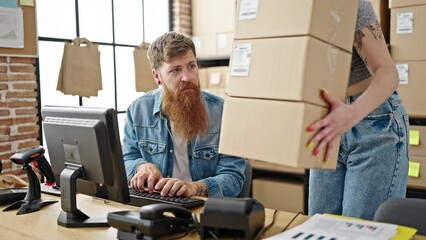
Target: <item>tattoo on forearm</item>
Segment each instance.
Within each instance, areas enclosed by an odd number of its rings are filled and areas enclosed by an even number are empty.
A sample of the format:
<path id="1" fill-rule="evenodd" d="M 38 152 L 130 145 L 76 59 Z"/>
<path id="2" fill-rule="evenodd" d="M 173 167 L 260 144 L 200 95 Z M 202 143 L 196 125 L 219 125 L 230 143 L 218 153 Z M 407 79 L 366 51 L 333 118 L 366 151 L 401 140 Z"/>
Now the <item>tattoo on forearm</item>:
<path id="1" fill-rule="evenodd" d="M 372 33 L 376 40 L 383 39 L 383 33 L 381 29 L 380 24 L 376 21 L 371 25 L 367 26 L 368 30 Z"/>
<path id="2" fill-rule="evenodd" d="M 366 36 L 365 35 L 361 30 L 357 30 L 355 33 L 354 42 L 354 46 L 358 52 L 360 52 L 362 47 L 362 38 Z"/>

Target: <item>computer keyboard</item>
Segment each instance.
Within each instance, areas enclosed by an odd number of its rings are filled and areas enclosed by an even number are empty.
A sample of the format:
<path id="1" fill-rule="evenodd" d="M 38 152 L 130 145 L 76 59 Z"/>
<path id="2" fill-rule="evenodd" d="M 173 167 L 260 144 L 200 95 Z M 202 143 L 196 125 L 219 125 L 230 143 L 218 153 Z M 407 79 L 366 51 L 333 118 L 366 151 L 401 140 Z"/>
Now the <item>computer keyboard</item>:
<path id="1" fill-rule="evenodd" d="M 129 204 L 131 205 L 140 207 L 146 205 L 156 203 L 166 203 L 183 207 L 188 209 L 204 205 L 204 200 L 194 198 L 190 198 L 179 196 L 167 197 L 169 196 L 161 196 L 159 192 L 147 192 L 149 191 L 140 192 L 134 189 L 129 189 L 130 197 L 131 200 Z"/>

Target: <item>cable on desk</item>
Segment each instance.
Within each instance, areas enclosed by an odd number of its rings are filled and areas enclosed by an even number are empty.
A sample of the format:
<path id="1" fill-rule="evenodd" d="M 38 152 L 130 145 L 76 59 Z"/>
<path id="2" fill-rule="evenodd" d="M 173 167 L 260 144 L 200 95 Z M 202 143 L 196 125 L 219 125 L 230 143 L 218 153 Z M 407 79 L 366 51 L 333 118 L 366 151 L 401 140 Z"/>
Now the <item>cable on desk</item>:
<path id="1" fill-rule="evenodd" d="M 273 225 L 275 223 L 276 217 L 278 213 L 278 210 L 274 210 L 273 217 L 271 223 L 265 227 L 259 232 L 255 238 L 256 239 L 258 239 L 263 236 L 265 232 L 269 230 Z"/>
<path id="2" fill-rule="evenodd" d="M 207 230 L 211 236 L 215 239 L 219 239 L 218 236 L 216 236 L 210 228 L 207 228 Z"/>
<path id="3" fill-rule="evenodd" d="M 303 212 L 298 212 L 293 218 L 281 232 L 283 232 L 287 230 L 287 229 L 296 218 L 301 214 L 303 214 Z"/>

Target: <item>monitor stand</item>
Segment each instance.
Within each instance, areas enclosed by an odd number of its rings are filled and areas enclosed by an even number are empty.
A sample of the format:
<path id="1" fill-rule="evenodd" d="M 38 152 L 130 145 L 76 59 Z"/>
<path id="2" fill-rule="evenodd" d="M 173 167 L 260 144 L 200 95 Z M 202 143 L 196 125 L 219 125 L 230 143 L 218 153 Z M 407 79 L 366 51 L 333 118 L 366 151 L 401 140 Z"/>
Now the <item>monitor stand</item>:
<path id="1" fill-rule="evenodd" d="M 66 166 L 60 175 L 61 202 L 62 210 L 57 220 L 58 224 L 62 226 L 70 228 L 87 227 L 109 227 L 106 217 L 104 218 L 91 218 L 89 217 L 78 209 L 77 210 L 76 199 L 77 190 L 76 192 L 77 179 L 84 176 L 84 172 L 81 165 L 66 163 Z"/>

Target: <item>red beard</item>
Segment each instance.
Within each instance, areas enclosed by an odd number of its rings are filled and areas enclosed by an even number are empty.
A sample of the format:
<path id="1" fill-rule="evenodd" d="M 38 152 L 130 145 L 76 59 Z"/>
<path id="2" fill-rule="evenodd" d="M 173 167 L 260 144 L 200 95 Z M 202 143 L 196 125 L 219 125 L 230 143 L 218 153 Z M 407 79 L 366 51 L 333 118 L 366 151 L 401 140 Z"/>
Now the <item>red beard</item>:
<path id="1" fill-rule="evenodd" d="M 181 82 L 175 92 L 170 92 L 165 85 L 164 88 L 162 110 L 169 118 L 173 122 L 176 132 L 182 135 L 186 140 L 191 141 L 199 134 L 206 134 L 208 126 L 208 115 L 203 104 L 201 92 L 200 88 L 196 85 L 190 82 Z"/>

